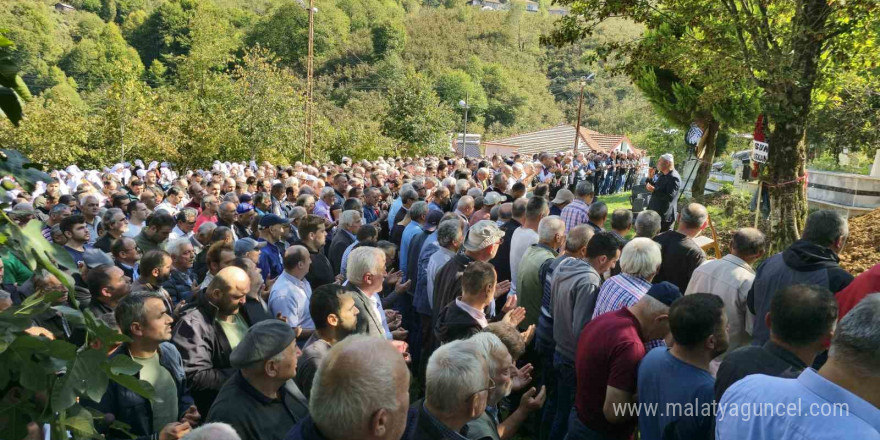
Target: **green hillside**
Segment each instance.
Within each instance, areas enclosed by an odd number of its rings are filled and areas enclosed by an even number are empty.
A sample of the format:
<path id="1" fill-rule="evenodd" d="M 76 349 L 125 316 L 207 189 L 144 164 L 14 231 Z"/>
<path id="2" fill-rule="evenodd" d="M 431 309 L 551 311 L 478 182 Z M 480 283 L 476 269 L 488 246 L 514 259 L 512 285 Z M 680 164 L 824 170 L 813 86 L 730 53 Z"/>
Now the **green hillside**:
<path id="1" fill-rule="evenodd" d="M 57 11 L 54 2 L 43 0 L 6 0 L 0 16 L 5 35 L 16 43 L 13 54 L 35 98 L 25 109 L 26 119 L 15 131 L 5 121 L 0 129 L 1 145 L 26 151 L 35 159 L 57 166 L 73 163 L 89 166 L 106 165 L 122 158 L 168 159 L 185 166 L 202 166 L 216 159 L 241 160 L 251 157 L 286 162 L 303 158 L 305 85 L 308 13 L 299 2 L 282 0 L 77 0 L 70 3 L 75 11 Z M 598 70 L 597 80 L 587 88 L 583 123 L 597 130 L 627 134 L 639 145 L 669 141 L 657 136 L 665 126 L 626 76 L 615 76 L 593 63 L 595 42 L 639 37 L 640 27 L 621 21 L 607 26 L 591 40 L 559 49 L 540 45 L 540 36 L 550 31 L 554 19 L 545 12 L 525 12 L 524 3 L 511 3 L 508 11 L 487 11 L 451 3 L 433 6 L 409 0 L 318 0 L 315 30 L 315 96 L 316 104 L 314 157 L 366 156 L 443 151 L 448 145 L 449 133 L 461 127 L 463 114 L 457 102 L 469 97 L 468 130 L 490 138 L 575 120 L 579 77 Z"/>

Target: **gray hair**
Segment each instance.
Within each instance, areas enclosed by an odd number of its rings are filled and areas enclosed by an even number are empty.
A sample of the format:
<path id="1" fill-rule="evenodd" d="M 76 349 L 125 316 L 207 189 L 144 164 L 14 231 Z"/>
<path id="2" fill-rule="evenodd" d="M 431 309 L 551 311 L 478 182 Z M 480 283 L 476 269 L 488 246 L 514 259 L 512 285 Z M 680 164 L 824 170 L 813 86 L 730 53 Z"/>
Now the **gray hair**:
<path id="1" fill-rule="evenodd" d="M 467 191 L 467 195 L 472 197 L 476 199 L 477 197 L 481 197 L 482 195 L 482 190 L 479 189 L 481 188 L 473 187 L 475 188 L 471 188 Z"/>
<path id="2" fill-rule="evenodd" d="M 289 215 L 291 219 L 298 219 L 307 215 L 307 212 L 305 208 L 301 206 L 296 206 L 291 210 Z"/>
<path id="3" fill-rule="evenodd" d="M 483 331 L 467 339 L 474 343 L 486 360 L 490 375 L 494 375 L 494 372 L 506 365 L 501 365 L 501 362 L 504 358 L 503 354 L 510 354 L 508 350 L 499 337 L 492 333 Z"/>
<path id="4" fill-rule="evenodd" d="M 582 181 L 577 184 L 575 191 L 575 195 L 582 198 L 588 195 L 594 194 L 594 188 L 592 183 L 588 181 Z"/>
<path id="5" fill-rule="evenodd" d="M 203 222 L 199 227 L 197 232 L 199 235 L 212 233 L 217 227 L 217 224 L 213 222 Z"/>
<path id="6" fill-rule="evenodd" d="M 417 219 L 423 219 L 427 215 L 428 211 L 428 204 L 423 201 L 416 202 L 410 207 L 409 212 L 410 218 L 414 221 Z"/>
<path id="7" fill-rule="evenodd" d="M 460 219 L 444 220 L 440 223 L 437 229 L 437 238 L 438 244 L 442 247 L 447 248 L 453 243 L 461 240 L 463 233 Z"/>
<path id="8" fill-rule="evenodd" d="M 182 237 L 171 241 L 166 245 L 166 252 L 173 256 L 180 256 L 183 252 L 183 247 L 187 245 L 193 245 L 189 238 Z"/>
<path id="9" fill-rule="evenodd" d="M 601 202 L 596 202 L 590 205 L 588 212 L 588 217 L 591 221 L 594 220 L 599 220 L 607 218 L 608 212 L 608 208 L 606 203 L 599 201 Z"/>
<path id="10" fill-rule="evenodd" d="M 766 237 L 762 232 L 754 228 L 740 228 L 732 235 L 732 246 L 740 255 L 745 256 L 757 255 L 759 253 L 764 250 Z"/>
<path id="11" fill-rule="evenodd" d="M 453 413 L 461 411 L 472 394 L 486 387 L 487 377 L 486 362 L 476 344 L 467 340 L 457 340 L 440 346 L 431 356 L 428 362 L 426 372 L 426 380 L 425 401 L 433 408 L 442 413 Z"/>
<path id="12" fill-rule="evenodd" d="M 474 207 L 475 202 L 474 198 L 468 195 L 465 195 L 460 198 L 457 204 L 457 208 L 459 211 L 463 207 L 469 206 L 470 207 Z"/>
<path id="13" fill-rule="evenodd" d="M 408 201 L 417 201 L 419 197 L 417 191 L 410 186 L 410 188 L 402 189 L 400 193 L 400 198 L 403 203 L 405 203 Z"/>
<path id="14" fill-rule="evenodd" d="M 628 209 L 617 209 L 612 213 L 611 220 L 611 225 L 612 229 L 619 230 L 624 230 L 629 229 L 632 225 L 632 220 L 633 216 L 632 212 Z"/>
<path id="15" fill-rule="evenodd" d="M 215 196 L 211 195 L 206 195 L 202 198 L 201 203 L 201 207 L 204 209 L 209 203 L 218 202 L 218 200 Z"/>
<path id="16" fill-rule="evenodd" d="M 203 425 L 193 430 L 188 434 L 181 440 L 242 440 L 233 427 L 225 423 L 217 422 L 211 422 Z"/>
<path id="17" fill-rule="evenodd" d="M 117 214 L 123 214 L 124 217 L 124 212 L 119 208 L 108 208 L 104 213 L 101 220 L 106 226 L 113 222 L 113 217 Z"/>
<path id="18" fill-rule="evenodd" d="M 389 351 L 383 344 L 391 345 L 386 341 L 365 335 L 350 335 L 334 346 L 322 361 L 314 377 L 309 404 L 309 411 L 315 423 L 326 437 L 335 439 L 354 438 L 365 429 L 376 412 L 383 409 L 393 412 L 398 406 L 393 362 L 389 362 L 388 356 L 400 354 Z"/>
<path id="19" fill-rule="evenodd" d="M 384 269 L 385 253 L 378 248 L 365 246 L 354 249 L 349 255 L 347 262 L 346 278 L 351 283 L 358 285 L 362 284 L 363 276 L 368 273 L 375 274 Z"/>
<path id="20" fill-rule="evenodd" d="M 673 162 L 674 164 L 674 158 L 672 154 L 671 153 L 667 153 L 660 156 L 660 159 L 665 160 L 672 164 Z"/>
<path id="21" fill-rule="evenodd" d="M 628 243 L 624 247 L 620 257 L 621 272 L 646 280 L 648 279 L 657 272 L 662 261 L 661 247 L 657 242 L 645 237 L 638 237 L 633 239 Z"/>
<path id="22" fill-rule="evenodd" d="M 191 219 L 195 220 L 198 216 L 198 212 L 195 208 L 189 207 L 181 210 L 181 211 L 184 215 L 184 216 L 187 220 Z"/>
<path id="23" fill-rule="evenodd" d="M 841 319 L 835 331 L 829 351 L 829 358 L 838 361 L 842 364 L 857 371 L 859 375 L 873 378 L 880 377 L 880 352 L 877 348 L 880 344 L 880 294 L 875 293 L 865 297 Z"/>
<path id="24" fill-rule="evenodd" d="M 698 203 L 690 203 L 683 208 L 681 212 L 680 223 L 686 227 L 691 228 L 698 228 L 705 224 L 708 218 L 708 212 L 704 206 Z"/>
<path id="25" fill-rule="evenodd" d="M 653 238 L 659 232 L 661 225 L 661 219 L 658 213 L 652 210 L 646 210 L 639 213 L 635 222 L 635 227 L 636 235 L 639 237 Z"/>
<path id="26" fill-rule="evenodd" d="M 558 216 L 549 216 L 542 219 L 541 220 L 538 227 L 538 233 L 539 241 L 544 244 L 551 243 L 555 238 L 557 234 L 564 234 L 565 230 L 565 222 Z"/>
<path id="27" fill-rule="evenodd" d="M 809 215 L 806 221 L 802 237 L 805 240 L 820 246 L 828 247 L 841 237 L 848 236 L 848 223 L 846 219 L 837 212 L 832 210 L 819 210 Z"/>
<path id="28" fill-rule="evenodd" d="M 455 182 L 456 188 L 456 192 L 460 194 L 462 191 L 466 191 L 470 188 L 470 183 L 465 179 L 460 179 Z"/>
<path id="29" fill-rule="evenodd" d="M 361 221 L 361 212 L 354 210 L 347 210 L 342 213 L 339 221 L 340 225 L 344 228 L 350 227 L 354 225 L 360 225 Z"/>
<path id="30" fill-rule="evenodd" d="M 573 253 L 585 248 L 594 234 L 594 231 L 592 227 L 586 224 L 582 224 L 570 229 L 566 238 L 565 251 Z"/>
<path id="31" fill-rule="evenodd" d="M 325 197 L 329 195 L 334 195 L 335 197 L 335 191 L 331 186 L 326 186 L 321 189 L 320 194 L 320 198 L 322 199 Z"/>
<path id="32" fill-rule="evenodd" d="M 136 293 L 132 293 L 124 297 L 117 305 L 114 311 L 114 315 L 121 332 L 127 336 L 132 336 L 130 328 L 132 323 L 142 323 L 146 320 L 146 315 L 144 307 L 147 299 L 152 298 L 160 299 L 164 301 L 164 295 L 157 291 L 141 291 Z"/>

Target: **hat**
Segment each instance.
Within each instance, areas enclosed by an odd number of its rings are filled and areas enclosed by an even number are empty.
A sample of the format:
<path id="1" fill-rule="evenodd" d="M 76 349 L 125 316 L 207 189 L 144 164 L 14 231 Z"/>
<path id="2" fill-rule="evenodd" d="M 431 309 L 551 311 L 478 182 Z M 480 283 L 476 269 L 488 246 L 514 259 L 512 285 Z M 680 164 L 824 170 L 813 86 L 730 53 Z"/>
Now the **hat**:
<path id="1" fill-rule="evenodd" d="M 114 265 L 114 261 L 110 255 L 97 248 L 90 248 L 86 249 L 83 255 L 83 260 L 88 268 L 93 268 L 97 267 L 101 265 Z"/>
<path id="2" fill-rule="evenodd" d="M 438 226 L 444 215 L 444 212 L 434 209 L 428 211 L 424 228 L 424 229 L 428 231 L 434 231 Z"/>
<path id="3" fill-rule="evenodd" d="M 31 215 L 35 214 L 35 210 L 33 206 L 29 203 L 25 202 L 21 202 L 16 204 L 10 212 L 10 214 L 17 215 L 26 215 L 30 214 Z"/>
<path id="4" fill-rule="evenodd" d="M 505 234 L 495 223 L 490 220 L 481 220 L 469 228 L 467 239 L 464 244 L 465 251 L 478 251 L 483 249 L 503 238 Z"/>
<path id="5" fill-rule="evenodd" d="M 239 214 L 243 214 L 254 210 L 254 208 L 251 204 L 247 203 L 239 203 L 236 208 L 237 213 Z"/>
<path id="6" fill-rule="evenodd" d="M 646 295 L 650 296 L 668 306 L 670 306 L 676 300 L 682 296 L 680 289 L 674 284 L 667 281 L 664 281 L 654 285 L 647 291 Z"/>
<path id="7" fill-rule="evenodd" d="M 555 199 L 550 203 L 556 204 L 560 204 L 570 202 L 574 199 L 574 195 L 570 190 L 566 189 L 560 189 L 557 193 Z"/>
<path id="8" fill-rule="evenodd" d="M 279 224 L 289 224 L 289 220 L 283 218 L 277 215 L 273 214 L 267 214 L 260 219 L 259 228 L 267 228 L 274 225 Z"/>
<path id="9" fill-rule="evenodd" d="M 250 203 L 254 200 L 253 199 L 252 195 L 248 193 L 244 193 L 239 196 L 239 199 L 240 203 Z"/>
<path id="10" fill-rule="evenodd" d="M 234 245 L 234 252 L 236 256 L 242 256 L 251 251 L 261 249 L 267 245 L 267 242 L 260 242 L 251 238 L 245 237 L 247 238 L 242 238 L 236 241 Z"/>
<path id="11" fill-rule="evenodd" d="M 250 366 L 259 362 L 268 360 L 284 350 L 296 339 L 296 333 L 287 323 L 276 319 L 269 319 L 260 322 L 250 327 L 244 337 L 230 355 L 230 363 L 233 368 L 241 368 Z"/>
<path id="12" fill-rule="evenodd" d="M 488 192 L 484 197 L 484 204 L 489 206 L 493 206 L 504 201 L 505 199 L 503 196 L 496 192 Z"/>

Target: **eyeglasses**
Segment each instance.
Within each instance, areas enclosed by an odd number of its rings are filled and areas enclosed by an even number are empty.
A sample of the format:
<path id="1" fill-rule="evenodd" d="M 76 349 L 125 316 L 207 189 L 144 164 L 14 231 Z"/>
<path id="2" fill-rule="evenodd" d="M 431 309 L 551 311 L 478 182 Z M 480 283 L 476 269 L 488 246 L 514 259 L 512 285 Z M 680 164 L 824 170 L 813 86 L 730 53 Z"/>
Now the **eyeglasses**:
<path id="1" fill-rule="evenodd" d="M 486 391 L 490 394 L 496 388 L 496 384 L 493 379 L 489 376 L 488 381 L 489 383 L 487 388 L 481 389 L 475 392 L 468 396 L 468 398 L 464 401 L 467 402 L 472 397 L 477 394 L 482 393 L 480 392 Z"/>

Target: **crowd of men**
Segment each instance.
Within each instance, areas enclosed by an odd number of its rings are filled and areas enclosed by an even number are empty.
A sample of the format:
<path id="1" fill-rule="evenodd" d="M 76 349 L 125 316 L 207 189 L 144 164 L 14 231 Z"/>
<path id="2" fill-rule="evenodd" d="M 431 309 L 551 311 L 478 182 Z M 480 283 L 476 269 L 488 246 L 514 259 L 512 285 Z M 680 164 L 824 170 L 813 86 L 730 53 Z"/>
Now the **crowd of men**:
<path id="1" fill-rule="evenodd" d="M 548 439 L 667 439 L 790 439 L 827 438 L 880 439 L 880 294 L 880 264 L 855 279 L 837 264 L 848 235 L 847 219 L 830 210 L 809 215 L 799 241 L 769 257 L 765 235 L 753 228 L 733 232 L 727 255 L 710 260 L 695 240 L 708 225 L 708 210 L 698 203 L 678 203 L 682 184 L 671 155 L 662 156 L 650 176 L 634 155 L 542 155 L 530 157 L 384 159 L 286 166 L 216 163 L 210 171 L 174 171 L 166 164 L 119 164 L 102 172 L 67 168 L 29 194 L 17 189 L 10 217 L 19 223 L 42 222 L 43 236 L 70 255 L 58 264 L 74 275 L 76 304 L 132 340 L 107 350 L 110 357 L 127 356 L 142 367 L 137 376 L 152 385 L 156 395 L 150 401 L 112 382 L 101 400 L 83 403 L 130 428 L 98 423 L 105 438 L 222 439 Z M 67 292 L 61 281 L 46 271 L 31 272 L 11 251 L 3 253 L 0 310 L 17 305 L 30 296 Z M 86 332 L 53 308 L 34 319 L 31 335 L 83 344 Z M 646 211 L 610 210 L 599 197 L 643 183 L 652 196 Z M 812 413 L 810 405 L 847 409 L 831 415 Z M 749 412 L 781 403 L 783 412 Z M 54 300 L 56 305 L 71 305 L 66 294 Z"/>

